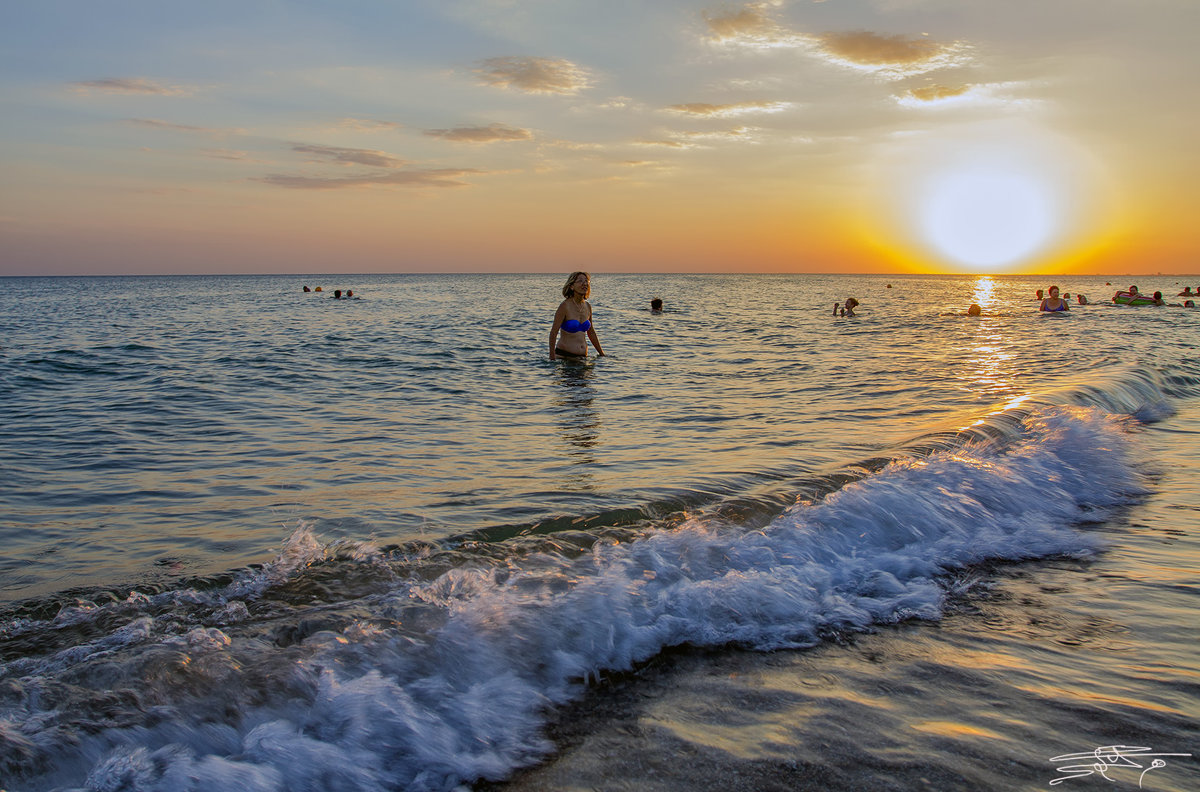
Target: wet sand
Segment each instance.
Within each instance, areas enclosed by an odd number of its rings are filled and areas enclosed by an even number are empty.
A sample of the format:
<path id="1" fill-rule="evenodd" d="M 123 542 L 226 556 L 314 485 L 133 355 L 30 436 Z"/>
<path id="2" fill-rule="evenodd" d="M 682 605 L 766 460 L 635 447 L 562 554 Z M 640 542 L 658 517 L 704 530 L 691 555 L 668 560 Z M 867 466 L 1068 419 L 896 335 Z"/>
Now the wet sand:
<path id="1" fill-rule="evenodd" d="M 1185 707 L 1154 703 L 1162 694 L 1148 689 L 1116 691 L 1101 683 L 1092 700 L 1078 670 L 1120 658 L 1124 664 L 1141 664 L 1120 623 L 1047 614 L 1071 608 L 1071 589 L 1035 581 L 1031 571 L 1021 571 L 977 606 L 984 622 L 951 616 L 940 624 L 904 625 L 853 639 L 851 643 L 793 652 L 676 652 L 635 673 L 611 680 L 556 720 L 550 734 L 563 748 L 550 762 L 516 775 L 510 783 L 479 788 L 517 792 L 560 790 L 773 790 L 828 789 L 916 790 L 1047 789 L 1059 773 L 1050 758 L 1110 744 L 1146 745 L 1158 751 L 1190 752 L 1200 743 L 1194 682 Z M 1200 762 L 1179 758 L 1146 775 L 1142 789 L 1190 791 L 1200 780 Z M 1038 633 L 1041 651 L 1063 665 L 1032 668 L 1028 641 Z M 1112 768 L 1111 778 L 1135 785 L 1139 774 L 1127 768 Z M 1007 634 L 1021 634 L 1022 652 L 1014 655 Z M 1104 779 L 1064 779 L 1068 789 Z"/>

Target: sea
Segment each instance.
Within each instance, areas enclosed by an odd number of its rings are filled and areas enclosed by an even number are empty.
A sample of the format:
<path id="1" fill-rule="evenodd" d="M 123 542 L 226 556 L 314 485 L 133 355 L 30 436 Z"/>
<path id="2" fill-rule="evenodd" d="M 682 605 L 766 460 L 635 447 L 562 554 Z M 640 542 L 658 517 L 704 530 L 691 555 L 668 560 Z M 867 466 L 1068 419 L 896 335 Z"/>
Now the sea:
<path id="1" fill-rule="evenodd" d="M 1187 307 L 1117 307 L 1110 297 L 1131 283 L 1173 297 L 1200 276 L 990 276 L 593 273 L 591 303 L 604 357 L 549 361 L 548 332 L 568 272 L 548 274 L 419 274 L 0 278 L 0 789 L 125 791 L 630 790 L 1198 790 L 1200 779 L 1200 313 Z M 1035 291 L 1057 285 L 1072 296 L 1070 312 L 1039 314 Z M 848 296 L 860 301 L 854 317 L 834 315 Z"/>

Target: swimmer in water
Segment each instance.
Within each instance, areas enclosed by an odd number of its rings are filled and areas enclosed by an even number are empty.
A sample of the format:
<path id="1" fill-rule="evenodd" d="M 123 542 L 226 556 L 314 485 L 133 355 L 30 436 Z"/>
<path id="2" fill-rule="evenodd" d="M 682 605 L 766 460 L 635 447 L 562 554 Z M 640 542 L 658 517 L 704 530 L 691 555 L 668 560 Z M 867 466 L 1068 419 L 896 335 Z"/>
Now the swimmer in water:
<path id="1" fill-rule="evenodd" d="M 592 307 L 586 298 L 590 296 L 590 275 L 585 272 L 573 272 L 561 291 L 565 298 L 557 309 L 549 336 L 549 360 L 556 360 L 559 355 L 568 359 L 583 359 L 587 357 L 587 346 L 589 339 L 599 356 L 605 356 L 592 321 Z"/>
<path id="2" fill-rule="evenodd" d="M 663 309 L 663 301 L 659 298 L 653 298 L 650 302 L 650 309 L 652 313 L 662 313 Z"/>
<path id="3" fill-rule="evenodd" d="M 1039 310 L 1045 312 L 1056 312 L 1069 311 L 1069 305 L 1059 295 L 1059 287 L 1052 285 L 1049 289 L 1049 296 L 1042 300 Z"/>
<path id="4" fill-rule="evenodd" d="M 981 307 L 977 304 L 972 303 L 969 307 L 967 313 L 968 316 L 981 316 Z"/>
<path id="5" fill-rule="evenodd" d="M 847 299 L 843 305 L 835 304 L 833 310 L 833 316 L 850 317 L 854 317 L 855 314 L 853 309 L 859 305 L 859 301 L 852 297 Z"/>

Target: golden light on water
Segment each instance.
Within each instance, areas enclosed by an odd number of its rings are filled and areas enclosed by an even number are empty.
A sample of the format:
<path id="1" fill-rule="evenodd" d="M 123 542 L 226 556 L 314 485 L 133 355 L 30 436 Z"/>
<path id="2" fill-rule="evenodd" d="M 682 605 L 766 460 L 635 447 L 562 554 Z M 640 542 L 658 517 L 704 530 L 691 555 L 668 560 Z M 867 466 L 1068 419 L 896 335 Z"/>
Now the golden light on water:
<path id="1" fill-rule="evenodd" d="M 1008 351 L 1002 335 L 982 326 L 972 349 L 972 365 L 963 369 L 960 376 L 967 391 L 987 396 L 997 396 L 1011 392 L 1013 385 L 1013 378 L 1016 373 L 1012 368 L 1011 362 L 1015 356 L 1014 352 Z"/>
<path id="2" fill-rule="evenodd" d="M 978 304 L 985 310 L 995 304 L 996 300 L 994 295 L 995 287 L 995 281 L 989 276 L 982 276 L 975 281 L 972 302 Z"/>
<path id="3" fill-rule="evenodd" d="M 981 726 L 952 721 L 926 720 L 910 724 L 910 728 L 918 731 L 943 737 L 955 738 L 974 737 L 984 737 L 990 739 L 1004 739 L 1000 734 Z"/>
<path id="4" fill-rule="evenodd" d="M 974 281 L 972 301 L 981 306 L 982 312 L 972 348 L 971 365 L 963 368 L 959 375 L 965 390 L 986 395 L 998 395 L 1011 392 L 1015 373 L 1010 363 L 1015 356 L 1004 342 L 1004 338 L 993 324 L 987 321 L 986 317 L 999 301 L 995 294 L 996 284 L 991 276 L 981 276 Z"/>

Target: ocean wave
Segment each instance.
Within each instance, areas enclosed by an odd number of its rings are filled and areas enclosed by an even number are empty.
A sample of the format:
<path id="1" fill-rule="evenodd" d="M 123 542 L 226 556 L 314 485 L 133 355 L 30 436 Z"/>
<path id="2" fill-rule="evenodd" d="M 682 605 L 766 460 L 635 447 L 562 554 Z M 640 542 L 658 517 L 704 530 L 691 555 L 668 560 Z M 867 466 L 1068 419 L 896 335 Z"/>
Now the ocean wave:
<path id="1" fill-rule="evenodd" d="M 135 596 L 99 609 L 125 614 L 106 622 L 87 606 L 59 613 L 56 628 L 91 624 L 86 641 L 0 666 L 0 767 L 14 791 L 82 784 L 83 789 L 451 789 L 465 781 L 500 778 L 551 750 L 541 731 L 547 709 L 572 697 L 604 672 L 628 669 L 673 646 L 735 644 L 763 649 L 810 646 L 828 637 L 907 619 L 938 619 L 962 572 L 978 565 L 1060 555 L 1085 556 L 1103 548 L 1102 536 L 1086 527 L 1141 497 L 1131 417 L 1162 393 L 1153 379 L 1130 375 L 1095 391 L 1086 386 L 1009 406 L 961 430 L 922 438 L 892 456 L 865 463 L 761 524 L 745 525 L 712 512 L 620 540 L 581 541 L 569 552 L 463 555 L 437 575 L 417 571 L 435 550 L 387 557 L 369 546 L 324 545 L 307 527 L 295 532 L 276 562 L 214 589 Z M 323 574 L 334 582 L 306 608 L 304 593 Z M 353 569 L 388 567 L 363 585 L 353 583 Z M 8 625 L 8 638 L 37 632 L 30 622 Z M 190 598 L 201 611 L 179 610 Z M 1116 413 L 1086 402 L 1121 407 Z M 330 596 L 344 582 L 341 601 Z"/>

